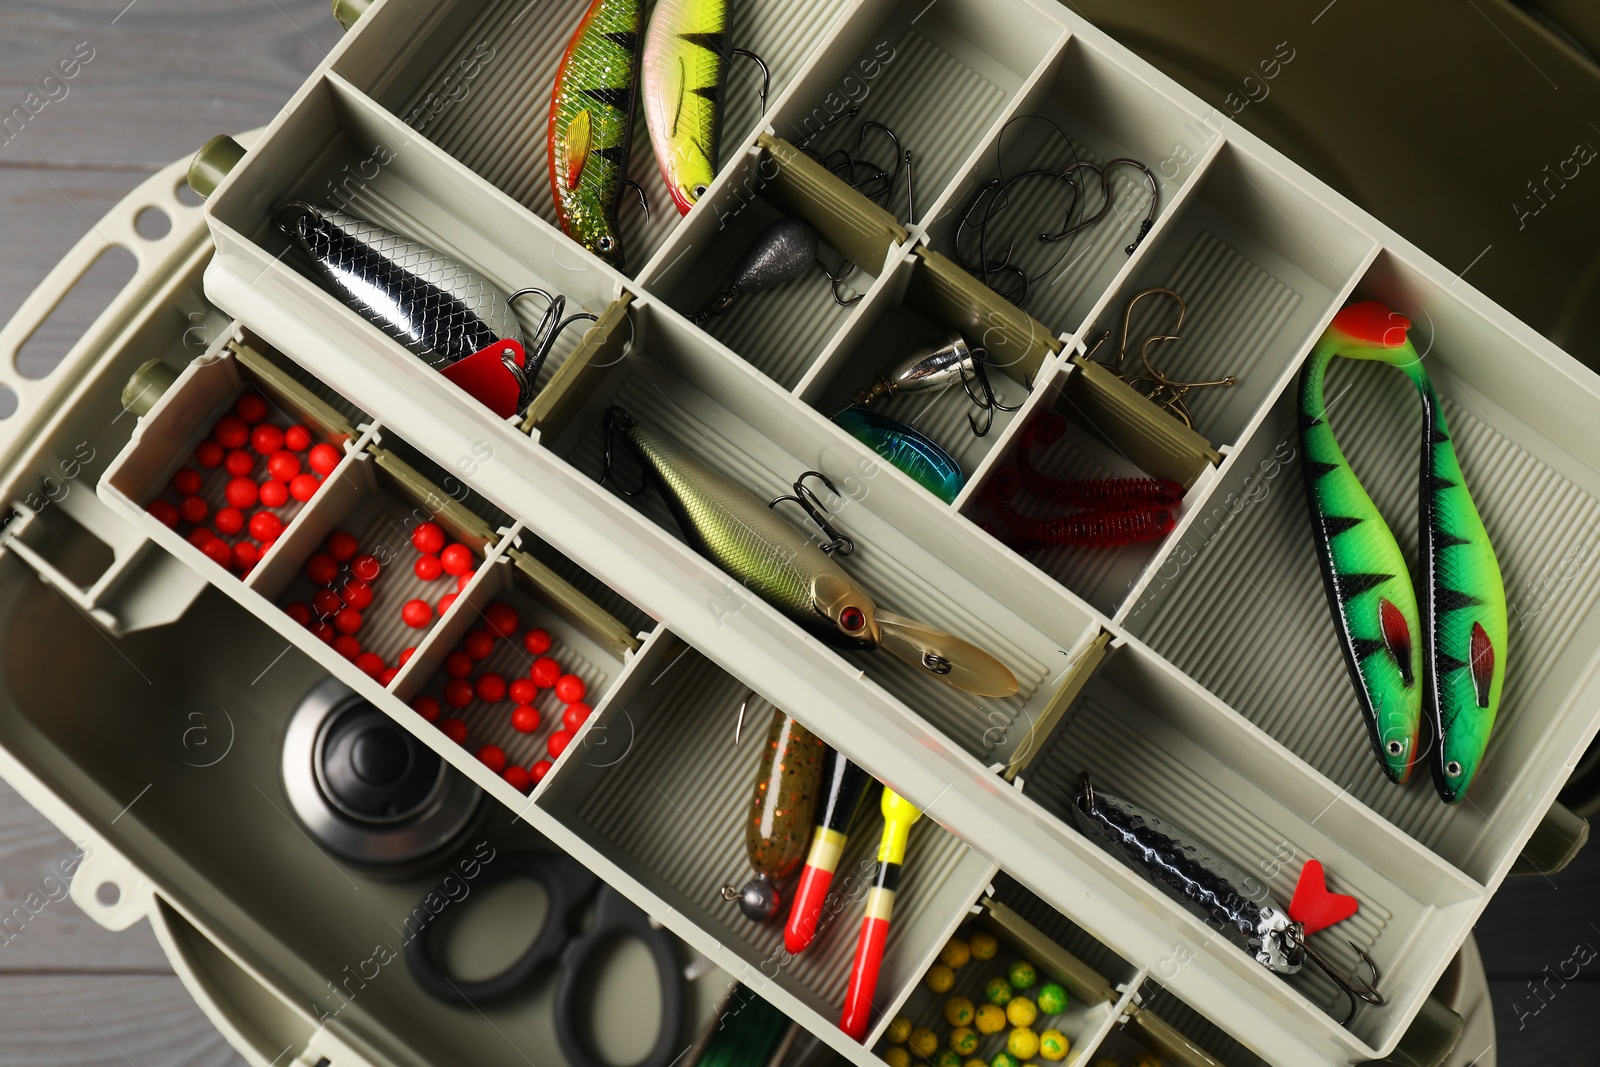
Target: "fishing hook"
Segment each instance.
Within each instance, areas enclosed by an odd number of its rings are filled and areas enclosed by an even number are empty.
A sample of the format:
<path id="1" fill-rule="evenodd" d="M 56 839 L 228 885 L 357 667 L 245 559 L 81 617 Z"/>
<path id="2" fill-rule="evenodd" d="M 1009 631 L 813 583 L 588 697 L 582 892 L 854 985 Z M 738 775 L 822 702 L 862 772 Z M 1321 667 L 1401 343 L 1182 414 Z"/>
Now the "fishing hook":
<path id="1" fill-rule="evenodd" d="M 847 299 L 840 296 L 839 285 L 847 279 L 856 269 L 854 263 L 848 259 L 842 260 L 836 268 L 830 270 L 819 258 L 815 262 L 829 280 L 833 298 L 840 307 L 849 307 L 860 301 L 864 297 L 865 293 L 858 293 L 854 296 Z"/>
<path id="2" fill-rule="evenodd" d="M 519 393 L 517 408 L 520 413 L 531 402 L 541 369 L 562 333 L 576 321 L 598 321 L 598 316 L 588 312 L 580 312 L 561 318 L 567 302 L 564 295 L 555 295 L 544 289 L 530 286 L 517 290 L 507 298 L 508 307 L 527 295 L 538 295 L 545 298 L 547 306 L 530 338 L 524 365 L 517 365 L 508 350 L 501 353 L 502 362 L 518 383 Z"/>
<path id="3" fill-rule="evenodd" d="M 647 221 L 651 218 L 651 213 L 649 205 L 644 191 L 638 182 L 630 178 L 625 178 L 621 183 L 632 188 L 636 196 Z"/>
<path id="4" fill-rule="evenodd" d="M 1378 967 L 1367 952 L 1352 941 L 1348 942 L 1358 958 L 1370 971 L 1370 979 L 1362 978 L 1355 981 L 1343 974 L 1309 944 L 1301 925 L 1296 923 L 1281 934 L 1286 953 L 1292 955 L 1299 951 L 1333 981 L 1350 1002 L 1350 1009 L 1341 1024 L 1348 1027 L 1355 1017 L 1360 1003 L 1376 1006 L 1384 1005 L 1387 1001 L 1376 987 L 1381 978 Z"/>
<path id="5" fill-rule="evenodd" d="M 631 490 L 624 488 L 613 474 L 614 453 L 613 449 L 618 430 L 626 431 L 634 425 L 634 420 L 619 406 L 611 406 L 605 412 L 604 423 L 603 467 L 600 482 L 603 486 L 608 482 L 619 492 L 628 497 L 635 497 L 643 493 L 648 486 L 646 473 L 642 470 L 638 488 Z M 628 441 L 630 449 L 634 447 Z M 641 463 L 644 457 L 639 456 Z M 637 450 L 633 449 L 637 457 Z"/>
<path id="6" fill-rule="evenodd" d="M 986 351 L 980 347 L 972 351 L 972 378 L 969 379 L 963 367 L 961 375 L 961 382 L 968 397 L 983 413 L 982 429 L 972 412 L 966 412 L 969 426 L 976 437 L 985 437 L 992 427 L 994 411 L 1013 412 L 1020 410 L 1022 403 L 1007 405 L 1000 401 L 994 391 L 986 370 Z M 982 396 L 976 395 L 973 391 L 974 383 L 981 390 Z"/>
<path id="7" fill-rule="evenodd" d="M 728 53 L 730 58 L 734 56 L 745 58 L 755 63 L 760 69 L 762 73 L 762 83 L 759 96 L 761 113 L 765 113 L 767 109 L 768 97 L 770 86 L 770 72 L 764 60 L 758 54 L 743 48 L 731 48 Z"/>
<path id="8" fill-rule="evenodd" d="M 807 470 L 802 473 L 793 484 L 793 494 L 778 495 L 769 502 L 768 507 L 775 508 L 780 502 L 794 502 L 800 506 L 829 539 L 820 546 L 824 553 L 847 556 L 853 553 L 855 546 L 851 538 L 838 532 L 828 519 L 825 506 L 805 482 L 814 476 L 836 496 L 842 495 L 826 475 L 814 470 Z"/>

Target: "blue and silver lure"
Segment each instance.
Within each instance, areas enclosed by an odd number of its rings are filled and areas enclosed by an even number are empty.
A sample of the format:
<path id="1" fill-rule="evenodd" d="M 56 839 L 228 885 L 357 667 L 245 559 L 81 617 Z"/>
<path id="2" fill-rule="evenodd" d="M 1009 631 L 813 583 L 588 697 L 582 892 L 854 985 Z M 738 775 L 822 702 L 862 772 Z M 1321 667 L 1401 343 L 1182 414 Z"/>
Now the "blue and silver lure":
<path id="1" fill-rule="evenodd" d="M 963 487 L 965 477 L 958 463 L 936 443 L 909 425 L 857 404 L 846 408 L 834 416 L 833 420 L 887 461 L 945 502 L 952 502 Z"/>

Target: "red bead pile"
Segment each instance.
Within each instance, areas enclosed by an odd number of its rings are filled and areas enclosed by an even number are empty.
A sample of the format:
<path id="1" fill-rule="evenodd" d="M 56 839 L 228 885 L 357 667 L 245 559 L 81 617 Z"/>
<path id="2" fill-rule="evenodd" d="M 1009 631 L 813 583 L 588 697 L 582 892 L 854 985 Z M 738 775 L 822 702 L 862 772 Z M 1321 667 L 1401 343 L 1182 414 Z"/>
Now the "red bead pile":
<path id="1" fill-rule="evenodd" d="M 147 511 L 166 526 L 177 530 L 210 559 L 244 578 L 283 532 L 287 517 L 276 512 L 294 501 L 309 501 L 343 456 L 335 443 L 314 443 L 312 432 L 304 425 L 279 426 L 266 421 L 273 410 L 267 399 L 251 387 L 238 397 L 232 411 L 215 422 L 210 435 L 195 448 L 192 466 L 181 467 L 172 478 L 169 492 L 147 504 Z M 209 482 L 221 486 L 222 505 L 214 513 L 202 494 Z"/>
<path id="2" fill-rule="evenodd" d="M 496 744 L 482 744 L 475 749 L 477 758 L 519 791 L 527 794 L 546 775 L 591 713 L 585 681 L 575 674 L 567 673 L 558 660 L 548 654 L 553 642 L 547 630 L 536 627 L 523 631 L 516 607 L 498 601 L 483 610 L 483 626 L 469 632 L 443 662 L 444 683 L 441 696 L 421 695 L 411 702 L 413 709 L 458 744 L 467 745 L 470 732 L 463 718 L 446 714 L 447 709 L 459 712 L 475 702 L 486 705 L 510 703 L 509 723 L 518 734 L 534 734 L 545 724 L 545 715 L 534 705 L 548 691 L 562 707 L 560 724 L 546 740 L 547 759 L 541 759 L 526 768 L 511 763 L 505 750 Z M 480 667 L 494 652 L 500 640 L 511 642 L 532 660 L 526 677 L 511 677 Z M 437 541 L 442 557 L 450 550 Z M 450 573 L 450 560 L 443 559 L 445 572 Z"/>

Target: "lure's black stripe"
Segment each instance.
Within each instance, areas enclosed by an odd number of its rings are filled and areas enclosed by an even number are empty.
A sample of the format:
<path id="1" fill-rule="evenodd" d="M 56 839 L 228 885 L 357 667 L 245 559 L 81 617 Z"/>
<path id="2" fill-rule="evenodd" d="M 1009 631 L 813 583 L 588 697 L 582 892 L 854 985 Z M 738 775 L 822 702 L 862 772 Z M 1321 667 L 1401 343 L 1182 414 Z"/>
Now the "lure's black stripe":
<path id="1" fill-rule="evenodd" d="M 1322 477 L 1339 469 L 1337 464 L 1306 460 L 1302 465 L 1308 477 L 1314 482 Z"/>
<path id="2" fill-rule="evenodd" d="M 626 148 L 620 145 L 612 145 L 601 148 L 592 149 L 591 154 L 604 159 L 619 171 L 624 167 L 626 160 Z"/>
<path id="3" fill-rule="evenodd" d="M 690 90 L 693 94 L 699 96 L 713 104 L 720 103 L 722 96 L 720 86 L 714 84 L 707 86 L 703 86 Z"/>
<path id="4" fill-rule="evenodd" d="M 1348 601 L 1361 594 L 1378 586 L 1394 577 L 1394 575 L 1360 572 L 1338 576 L 1336 580 L 1341 601 Z"/>
<path id="5" fill-rule="evenodd" d="M 1370 655 L 1380 652 L 1388 654 L 1389 650 L 1388 644 L 1384 640 L 1369 638 L 1351 637 L 1351 644 L 1356 655 L 1363 659 Z"/>
<path id="6" fill-rule="evenodd" d="M 699 46 L 714 53 L 722 54 L 723 33 L 712 33 L 692 32 L 680 34 L 680 39 Z"/>
<path id="7" fill-rule="evenodd" d="M 1439 615 L 1458 610 L 1481 605 L 1482 601 L 1476 597 L 1448 587 L 1441 586 L 1438 592 L 1437 602 Z"/>
<path id="8" fill-rule="evenodd" d="M 1301 412 L 1297 414 L 1298 427 L 1303 431 L 1314 428 L 1323 424 L 1324 419 Z"/>
<path id="9" fill-rule="evenodd" d="M 1342 533 L 1361 525 L 1365 520 L 1359 517 L 1337 516 L 1329 516 L 1323 518 L 1322 523 L 1330 539 Z"/>
<path id="10" fill-rule="evenodd" d="M 614 31 L 601 34 L 605 39 L 622 48 L 631 54 L 636 50 L 638 35 L 635 31 Z"/>
<path id="11" fill-rule="evenodd" d="M 631 113 L 633 96 L 633 90 L 631 86 L 623 87 L 608 87 L 596 89 L 582 89 L 582 93 L 590 98 L 607 105 L 627 115 Z"/>

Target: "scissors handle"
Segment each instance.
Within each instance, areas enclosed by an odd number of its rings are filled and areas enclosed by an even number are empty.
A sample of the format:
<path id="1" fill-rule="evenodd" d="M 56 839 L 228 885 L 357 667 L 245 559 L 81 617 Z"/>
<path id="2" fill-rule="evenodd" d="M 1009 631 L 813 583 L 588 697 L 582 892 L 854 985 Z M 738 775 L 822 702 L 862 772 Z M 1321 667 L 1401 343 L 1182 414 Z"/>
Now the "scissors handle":
<path id="1" fill-rule="evenodd" d="M 586 932 L 571 941 L 561 956 L 562 975 L 556 993 L 555 1020 L 558 1043 L 570 1067 L 614 1067 L 598 1051 L 587 1028 L 579 1020 L 589 1014 L 587 1000 L 593 995 L 596 956 L 618 940 L 634 939 L 643 944 L 652 957 L 660 989 L 662 1018 L 657 1038 L 648 1055 L 630 1067 L 668 1067 L 686 1051 L 680 1046 L 685 986 L 683 971 L 674 949 L 674 940 L 666 930 L 652 924 L 647 914 L 610 886 L 601 884 L 596 897 L 593 920 Z"/>
<path id="2" fill-rule="evenodd" d="M 599 879 L 570 856 L 554 852 L 530 851 L 501 854 L 483 866 L 473 886 L 478 892 L 517 877 L 538 883 L 547 893 L 546 923 L 521 956 L 500 973 L 477 981 L 451 977 L 440 959 L 440 948 L 434 944 L 438 920 L 428 920 L 405 950 L 408 969 L 419 986 L 439 999 L 481 1005 L 506 997 L 527 983 L 542 966 L 554 960 L 568 941 L 567 924 L 573 910 Z M 444 885 L 423 901 L 437 895 L 451 901 L 439 914 L 449 919 L 450 908 L 461 906 Z"/>

